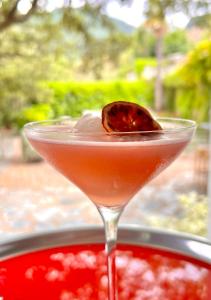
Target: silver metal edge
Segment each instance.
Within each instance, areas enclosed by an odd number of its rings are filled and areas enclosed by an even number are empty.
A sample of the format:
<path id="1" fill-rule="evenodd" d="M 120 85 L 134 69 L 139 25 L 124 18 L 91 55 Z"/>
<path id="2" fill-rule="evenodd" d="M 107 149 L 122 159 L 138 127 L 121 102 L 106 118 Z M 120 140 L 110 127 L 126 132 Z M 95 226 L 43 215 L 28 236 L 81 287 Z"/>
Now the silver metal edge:
<path id="1" fill-rule="evenodd" d="M 191 235 L 165 231 L 164 230 L 148 228 L 134 225 L 127 225 L 125 226 L 120 226 L 118 234 L 118 243 L 120 244 L 143 245 L 162 250 L 167 250 L 173 253 L 182 254 L 191 258 L 194 258 L 202 262 L 211 264 L 211 244 L 205 239 Z M 79 245 L 88 244 L 95 244 L 104 243 L 104 229 L 100 226 L 79 226 L 69 229 L 63 229 L 55 231 L 32 234 L 24 237 L 6 241 L 0 244 L 0 259 L 1 261 L 11 257 L 44 249 L 48 249 L 61 246 L 81 244 Z"/>

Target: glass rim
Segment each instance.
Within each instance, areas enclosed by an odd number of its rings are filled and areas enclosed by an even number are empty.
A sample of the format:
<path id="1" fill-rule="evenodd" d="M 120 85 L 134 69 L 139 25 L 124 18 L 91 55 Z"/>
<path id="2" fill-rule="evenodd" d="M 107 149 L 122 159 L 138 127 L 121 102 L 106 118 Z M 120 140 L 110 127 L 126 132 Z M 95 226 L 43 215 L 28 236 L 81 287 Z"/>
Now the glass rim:
<path id="1" fill-rule="evenodd" d="M 73 136 L 92 136 L 100 135 L 98 136 L 107 135 L 129 135 L 153 133 L 159 134 L 160 133 L 174 133 L 196 128 L 197 125 L 195 121 L 188 119 L 183 118 L 165 117 L 161 117 L 155 118 L 156 121 L 161 122 L 168 122 L 173 124 L 174 122 L 178 124 L 181 123 L 181 126 L 174 128 L 166 128 L 158 130 L 126 131 L 110 131 L 112 132 L 107 131 L 103 132 L 95 131 L 74 131 L 72 127 L 70 129 L 70 125 L 64 123 L 62 124 L 66 120 L 73 121 L 73 122 L 78 120 L 81 118 L 74 118 L 68 117 L 63 119 L 61 118 L 45 120 L 41 121 L 35 121 L 24 124 L 23 130 L 33 133 L 57 133 L 70 134 Z M 56 128 L 49 128 L 48 123 L 54 125 L 58 126 L 58 128 L 63 128 L 62 132 Z M 59 124 L 52 124 L 57 123 Z"/>

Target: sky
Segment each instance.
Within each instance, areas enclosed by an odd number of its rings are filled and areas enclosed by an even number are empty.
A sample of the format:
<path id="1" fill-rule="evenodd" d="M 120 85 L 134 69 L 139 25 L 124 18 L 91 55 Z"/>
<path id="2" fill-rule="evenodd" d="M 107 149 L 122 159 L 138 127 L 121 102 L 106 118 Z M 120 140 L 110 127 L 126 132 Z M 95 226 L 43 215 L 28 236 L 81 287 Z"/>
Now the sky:
<path id="1" fill-rule="evenodd" d="M 108 3 L 107 8 L 107 13 L 112 17 L 117 18 L 135 27 L 137 27 L 144 22 L 144 17 L 142 13 L 144 9 L 144 1 L 140 0 L 133 0 L 132 5 L 129 6 L 127 5 L 122 6 L 115 1 L 112 1 Z M 176 13 L 167 18 L 167 22 L 168 22 L 170 26 L 175 27 L 184 28 L 187 24 L 189 20 L 185 14 L 181 13 Z"/>
<path id="2" fill-rule="evenodd" d="M 131 5 L 122 5 L 118 4 L 115 0 L 109 0 L 107 6 L 106 13 L 110 16 L 121 20 L 135 27 L 137 27 L 142 24 L 144 20 L 143 12 L 144 0 L 133 0 Z M 172 15 L 167 18 L 167 22 L 168 22 L 170 26 L 174 27 L 183 28 L 187 25 L 188 21 L 187 16 L 181 12 Z M 63 5 L 64 0 L 50 0 L 48 8 L 52 10 Z M 19 9 L 24 13 L 28 10 L 30 5 L 28 0 L 22 0 L 19 5 Z M 72 6 L 77 7 L 82 6 L 85 0 L 72 0 Z"/>

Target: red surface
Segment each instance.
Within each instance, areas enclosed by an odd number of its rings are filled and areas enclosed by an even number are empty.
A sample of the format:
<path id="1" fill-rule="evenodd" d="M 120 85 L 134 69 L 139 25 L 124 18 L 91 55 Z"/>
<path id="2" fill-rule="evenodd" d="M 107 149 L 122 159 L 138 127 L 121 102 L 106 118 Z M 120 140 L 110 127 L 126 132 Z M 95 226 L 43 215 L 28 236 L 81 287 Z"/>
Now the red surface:
<path id="1" fill-rule="evenodd" d="M 55 248 L 23 255 L 0 262 L 0 300 L 51 300 L 103 300 L 107 299 L 107 290 L 106 261 L 103 249 L 103 245 L 87 245 L 83 246 L 74 246 Z M 211 300 L 211 266 L 185 257 L 154 249 L 144 248 L 133 246 L 120 245 L 117 254 L 117 260 L 116 260 L 118 276 L 119 296 L 119 300 L 124 300 L 128 299 L 133 300 Z"/>

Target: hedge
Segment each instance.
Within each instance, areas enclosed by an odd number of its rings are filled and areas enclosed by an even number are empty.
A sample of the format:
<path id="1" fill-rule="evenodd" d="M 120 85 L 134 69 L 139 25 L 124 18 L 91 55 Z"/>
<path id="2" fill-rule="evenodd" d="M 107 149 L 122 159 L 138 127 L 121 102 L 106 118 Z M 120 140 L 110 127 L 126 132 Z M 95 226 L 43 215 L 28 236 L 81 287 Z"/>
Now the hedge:
<path id="1" fill-rule="evenodd" d="M 102 108 L 106 104 L 112 101 L 124 100 L 136 102 L 147 107 L 151 107 L 153 103 L 153 86 L 152 82 L 142 80 L 138 81 L 118 81 L 106 82 L 102 81 L 90 82 L 46 82 L 47 88 L 51 90 L 51 98 L 44 103 L 35 104 L 23 110 L 18 121 L 20 127 L 26 122 L 58 117 L 66 115 L 76 117 L 82 114 L 84 110 L 97 110 Z"/>

